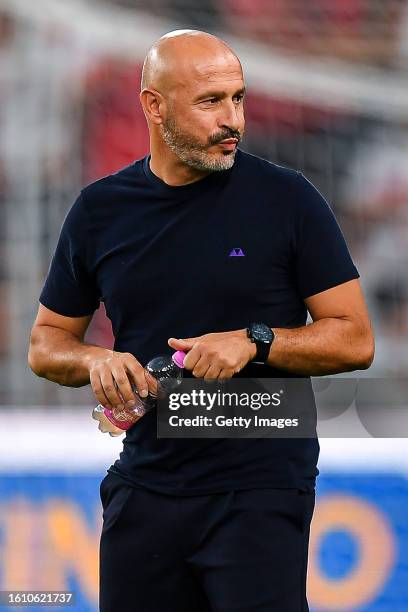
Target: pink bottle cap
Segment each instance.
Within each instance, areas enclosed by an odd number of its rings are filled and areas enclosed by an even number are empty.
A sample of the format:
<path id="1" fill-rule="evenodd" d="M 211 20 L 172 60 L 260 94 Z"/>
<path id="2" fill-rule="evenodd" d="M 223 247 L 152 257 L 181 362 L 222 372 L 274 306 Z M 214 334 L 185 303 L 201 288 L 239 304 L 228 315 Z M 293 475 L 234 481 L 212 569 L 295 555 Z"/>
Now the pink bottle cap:
<path id="1" fill-rule="evenodd" d="M 186 353 L 183 351 L 177 351 L 172 355 L 172 359 L 173 361 L 178 367 L 183 368 L 184 366 L 184 360 L 186 356 Z"/>

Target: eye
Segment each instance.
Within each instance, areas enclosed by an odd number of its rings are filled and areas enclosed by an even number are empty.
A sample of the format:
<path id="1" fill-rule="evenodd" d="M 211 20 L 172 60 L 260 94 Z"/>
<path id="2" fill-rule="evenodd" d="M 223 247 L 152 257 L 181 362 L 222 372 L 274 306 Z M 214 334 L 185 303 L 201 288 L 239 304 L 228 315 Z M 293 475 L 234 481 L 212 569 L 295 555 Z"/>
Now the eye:
<path id="1" fill-rule="evenodd" d="M 237 103 L 239 103 L 243 101 L 244 97 L 244 95 L 242 94 L 240 94 L 234 97 L 234 98 Z"/>
<path id="2" fill-rule="evenodd" d="M 203 103 L 206 104 L 215 104 L 218 100 L 218 98 L 209 98 L 211 99 L 204 100 Z"/>

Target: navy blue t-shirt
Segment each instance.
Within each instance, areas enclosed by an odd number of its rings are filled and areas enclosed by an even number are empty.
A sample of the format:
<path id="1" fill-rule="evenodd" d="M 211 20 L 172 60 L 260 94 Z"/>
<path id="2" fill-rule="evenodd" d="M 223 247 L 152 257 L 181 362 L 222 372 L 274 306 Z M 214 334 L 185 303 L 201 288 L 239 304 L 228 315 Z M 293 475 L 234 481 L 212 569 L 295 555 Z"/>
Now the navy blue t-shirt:
<path id="1" fill-rule="evenodd" d="M 102 300 L 112 324 L 116 351 L 131 352 L 144 365 L 157 354 L 172 353 L 167 341 L 169 337 L 195 337 L 206 333 L 243 329 L 256 320 L 274 327 L 292 328 L 306 325 L 307 314 L 304 298 L 359 277 L 341 232 L 328 203 L 301 173 L 274 164 L 239 150 L 231 170 L 213 173 L 194 183 L 176 187 L 169 186 L 151 172 L 148 156 L 86 187 L 68 212 L 40 299 L 44 306 L 64 316 L 77 317 L 92 314 Z M 157 439 L 156 412 L 151 411 L 126 433 L 123 452 L 110 469 L 132 484 L 171 494 L 203 494 L 235 489 L 269 487 L 310 489 L 314 488 L 319 450 L 318 440 L 313 438 L 211 439 Z M 240 377 L 291 377 L 290 373 L 263 365 L 250 364 L 239 373 Z"/>

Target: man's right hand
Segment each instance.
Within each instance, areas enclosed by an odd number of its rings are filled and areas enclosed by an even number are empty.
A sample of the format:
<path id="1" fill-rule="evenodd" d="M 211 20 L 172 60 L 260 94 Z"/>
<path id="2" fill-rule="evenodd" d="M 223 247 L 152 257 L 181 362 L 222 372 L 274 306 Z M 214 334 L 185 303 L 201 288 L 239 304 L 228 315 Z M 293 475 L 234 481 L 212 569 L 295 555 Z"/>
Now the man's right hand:
<path id="1" fill-rule="evenodd" d="M 30 367 L 35 374 L 64 386 L 80 387 L 90 383 L 99 403 L 108 408 L 121 410 L 132 408 L 135 402 L 134 388 L 142 398 L 147 396 L 148 392 L 157 393 L 157 381 L 145 371 L 143 367 L 132 354 L 114 351 L 84 342 L 85 333 L 93 316 L 69 317 L 61 315 L 40 304 L 37 316 L 32 329 L 28 359 Z"/>
<path id="2" fill-rule="evenodd" d="M 157 381 L 145 371 L 143 367 L 135 357 L 130 353 L 123 353 L 106 349 L 106 353 L 97 356 L 89 360 L 89 372 L 91 387 L 100 404 L 107 408 L 120 410 L 127 409 L 131 409 L 135 404 L 135 396 L 131 386 L 136 388 L 139 395 L 143 398 L 147 396 L 149 392 L 155 394 L 157 390 Z"/>

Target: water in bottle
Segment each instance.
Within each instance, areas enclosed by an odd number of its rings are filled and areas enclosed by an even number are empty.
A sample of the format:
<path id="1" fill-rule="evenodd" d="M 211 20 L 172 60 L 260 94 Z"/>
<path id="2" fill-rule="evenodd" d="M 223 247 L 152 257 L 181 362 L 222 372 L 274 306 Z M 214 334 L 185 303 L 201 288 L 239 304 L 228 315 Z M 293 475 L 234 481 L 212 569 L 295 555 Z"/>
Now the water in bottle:
<path id="1" fill-rule="evenodd" d="M 146 398 L 141 398 L 135 387 L 132 386 L 135 397 L 135 405 L 131 408 L 119 410 L 115 408 L 112 410 L 100 404 L 93 409 L 92 415 L 93 419 L 99 421 L 99 430 L 104 433 L 108 433 L 112 436 L 117 436 L 121 435 L 136 423 L 139 419 L 156 405 L 158 396 L 160 397 L 169 393 L 173 390 L 181 383 L 183 375 L 183 362 L 186 355 L 183 351 L 176 351 L 172 356 L 166 355 L 160 355 L 154 358 L 146 365 L 145 370 L 148 378 L 150 376 L 157 380 L 157 395 L 150 392 Z"/>

